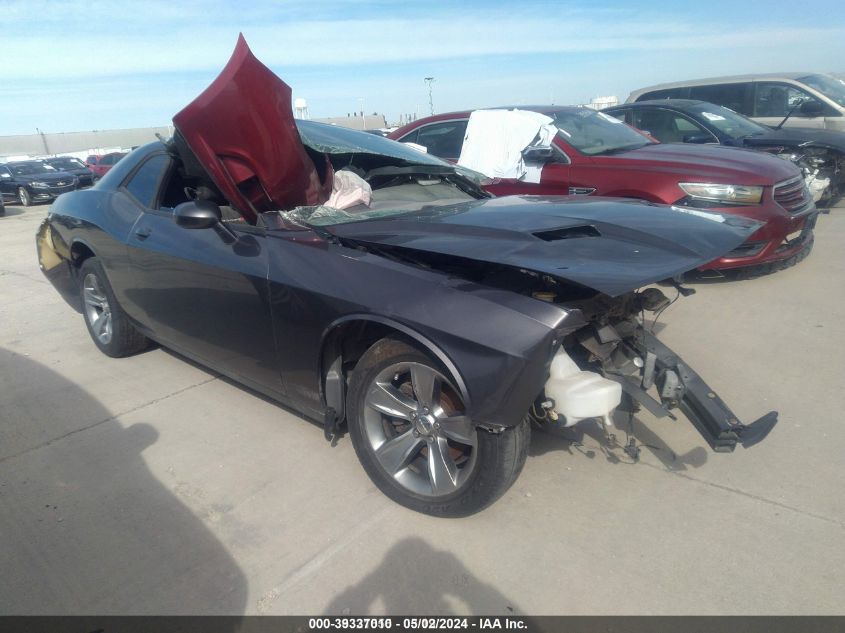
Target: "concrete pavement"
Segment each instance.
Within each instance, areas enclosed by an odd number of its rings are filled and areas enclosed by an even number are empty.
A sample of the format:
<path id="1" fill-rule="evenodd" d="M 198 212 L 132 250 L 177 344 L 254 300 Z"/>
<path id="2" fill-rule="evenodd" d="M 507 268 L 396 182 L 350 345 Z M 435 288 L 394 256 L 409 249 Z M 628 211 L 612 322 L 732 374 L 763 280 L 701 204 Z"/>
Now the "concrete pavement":
<path id="1" fill-rule="evenodd" d="M 160 348 L 120 361 L 101 356 L 89 338 L 81 317 L 66 305 L 38 271 L 33 234 L 48 208 L 9 206 L 0 230 L 0 614 L 214 613 L 697 614 L 843 614 L 845 577 L 843 370 L 845 355 L 845 207 L 820 217 L 814 253 L 797 267 L 755 281 L 696 283 L 697 295 L 679 301 L 663 314 L 661 338 L 695 367 L 746 422 L 777 408 L 782 420 L 764 444 L 729 455 L 711 453 L 689 423 L 660 421 L 639 413 L 635 433 L 645 446 L 640 464 L 632 464 L 620 450 L 606 451 L 594 428 L 565 439 L 535 434 L 525 471 L 505 497 L 478 516 L 444 521 L 416 514 L 390 502 L 370 482 L 359 465 L 347 436 L 331 448 L 316 425 Z"/>

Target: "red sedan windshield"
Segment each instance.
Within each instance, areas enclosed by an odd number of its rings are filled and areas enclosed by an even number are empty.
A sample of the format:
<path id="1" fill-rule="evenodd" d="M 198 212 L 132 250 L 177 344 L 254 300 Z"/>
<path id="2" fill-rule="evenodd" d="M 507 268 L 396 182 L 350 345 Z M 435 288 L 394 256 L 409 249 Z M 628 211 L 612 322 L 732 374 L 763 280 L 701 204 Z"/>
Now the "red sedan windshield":
<path id="1" fill-rule="evenodd" d="M 556 111 L 548 115 L 554 119 L 554 123 L 566 143 L 572 146 L 582 153 L 588 155 L 603 155 L 636 149 L 652 143 L 644 136 L 617 119 L 589 108 Z"/>

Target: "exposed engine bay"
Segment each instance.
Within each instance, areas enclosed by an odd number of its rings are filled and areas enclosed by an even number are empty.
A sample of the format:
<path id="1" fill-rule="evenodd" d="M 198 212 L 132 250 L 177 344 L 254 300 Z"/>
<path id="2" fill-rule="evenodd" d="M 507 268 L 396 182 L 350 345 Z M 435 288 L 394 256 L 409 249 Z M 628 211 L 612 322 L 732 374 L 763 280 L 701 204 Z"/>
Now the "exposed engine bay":
<path id="1" fill-rule="evenodd" d="M 836 150 L 805 143 L 797 147 L 773 147 L 764 149 L 769 152 L 794 163 L 801 169 L 806 183 L 815 203 L 827 204 L 842 194 L 845 187 L 845 154 Z"/>
<path id="2" fill-rule="evenodd" d="M 580 309 L 590 323 L 567 337 L 552 358 L 549 379 L 530 413 L 536 422 L 567 428 L 587 419 L 598 419 L 607 434 L 613 424 L 612 414 L 620 406 L 631 414 L 643 407 L 657 417 L 676 418 L 671 410 L 680 409 L 716 452 L 730 452 L 740 443 L 747 448 L 764 439 L 777 422 L 777 412 L 771 412 L 751 424 L 743 425 L 697 373 L 669 348 L 661 343 L 647 326 L 645 312 L 653 313 L 655 321 L 671 303 L 659 288 L 650 287 L 614 298 L 598 295 L 591 299 L 569 302 L 567 307 Z M 639 451 L 630 439 L 625 449 L 635 459 Z"/>

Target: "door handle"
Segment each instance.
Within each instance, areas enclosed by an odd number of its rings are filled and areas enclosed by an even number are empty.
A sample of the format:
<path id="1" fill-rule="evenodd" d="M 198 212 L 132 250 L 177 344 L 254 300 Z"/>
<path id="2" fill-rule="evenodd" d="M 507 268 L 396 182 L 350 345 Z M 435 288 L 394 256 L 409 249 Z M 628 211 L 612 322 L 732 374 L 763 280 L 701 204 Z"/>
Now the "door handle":
<path id="1" fill-rule="evenodd" d="M 135 232 L 136 236 L 141 240 L 143 240 L 147 238 L 151 235 L 152 231 L 149 227 L 142 227 Z"/>

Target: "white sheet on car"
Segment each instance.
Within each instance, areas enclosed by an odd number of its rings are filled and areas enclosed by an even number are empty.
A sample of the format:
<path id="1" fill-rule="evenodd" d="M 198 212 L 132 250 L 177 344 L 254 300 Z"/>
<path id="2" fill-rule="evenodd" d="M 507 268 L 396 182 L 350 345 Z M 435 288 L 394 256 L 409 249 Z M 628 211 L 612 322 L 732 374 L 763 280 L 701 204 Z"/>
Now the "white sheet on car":
<path id="1" fill-rule="evenodd" d="M 472 169 L 492 178 L 508 178 L 513 179 L 530 178 L 529 182 L 539 182 L 539 173 L 542 167 L 534 164 L 528 169 L 522 156 L 522 150 L 533 144 L 548 146 L 557 132 L 551 118 L 539 113 L 515 109 L 513 110 L 481 110 L 472 112 L 469 119 L 458 165 Z"/>

